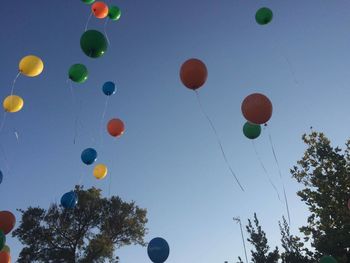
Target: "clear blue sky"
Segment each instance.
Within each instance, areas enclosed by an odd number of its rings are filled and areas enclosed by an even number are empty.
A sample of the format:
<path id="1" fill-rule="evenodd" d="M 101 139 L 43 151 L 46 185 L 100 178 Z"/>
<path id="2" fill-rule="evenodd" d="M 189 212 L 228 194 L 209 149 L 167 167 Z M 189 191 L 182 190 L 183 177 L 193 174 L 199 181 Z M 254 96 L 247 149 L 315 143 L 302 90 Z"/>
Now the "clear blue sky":
<path id="1" fill-rule="evenodd" d="M 80 160 L 80 152 L 89 146 L 98 150 L 98 162 L 106 163 L 112 174 L 111 193 L 128 201 L 135 200 L 138 205 L 147 209 L 149 219 L 147 241 L 159 235 L 169 241 L 171 252 L 167 263 L 184 262 L 232 262 L 243 255 L 239 227 L 232 220 L 232 216 L 240 216 L 244 222 L 256 212 L 273 246 L 279 242 L 278 221 L 286 211 L 263 174 L 250 142 L 242 134 L 243 119 L 240 109 L 241 101 L 252 92 L 264 92 L 273 102 L 274 111 L 269 127 L 281 166 L 290 206 L 293 233 L 306 222 L 307 211 L 296 195 L 298 185 L 290 177 L 289 170 L 302 155 L 305 148 L 300 137 L 311 126 L 326 133 L 335 145 L 343 145 L 349 134 L 350 59 L 349 2 L 344 0 L 332 1 L 301 0 L 287 1 L 220 0 L 134 1 L 110 1 L 122 9 L 121 21 L 108 23 L 107 30 L 111 44 L 104 57 L 91 60 L 80 51 L 79 41 L 89 14 L 89 7 L 78 0 L 49 1 L 45 0 L 28 1 L 14 0 L 2 4 L 0 20 L 1 43 L 0 94 L 2 99 L 9 95 L 19 60 L 28 53 L 42 57 L 45 64 L 44 72 L 37 78 L 19 77 L 14 92 L 23 97 L 26 104 L 21 112 L 9 115 L 1 135 L 1 143 L 6 154 L 0 153 L 0 166 L 5 176 L 0 188 L 1 210 L 10 210 L 19 216 L 15 209 L 31 206 L 49 207 L 50 203 L 59 201 L 62 194 L 72 189 L 82 175 L 83 185 L 100 187 L 107 197 L 109 180 L 97 181 L 92 176 L 92 167 L 84 166 Z M 245 194 L 239 190 L 227 168 L 212 130 L 200 110 L 194 93 L 181 85 L 178 74 L 181 63 L 193 56 L 206 62 L 209 74 L 206 85 L 198 91 L 204 107 L 216 126 L 230 163 L 246 189 Z M 100 90 L 104 81 L 115 81 L 118 92 L 110 99 L 105 120 L 115 117 L 123 119 L 126 125 L 126 133 L 115 141 L 104 130 L 101 145 L 99 134 L 101 116 L 106 98 Z M 75 63 L 84 63 L 91 73 L 86 84 L 72 84 L 80 105 L 73 105 L 69 87 L 66 82 L 68 68 Z M 281 190 L 281 185 L 266 132 L 256 142 L 257 148 L 271 176 Z M 117 251 L 122 263 L 149 262 L 145 247 L 131 246 Z M 274 20 L 267 26 L 257 26 L 254 18 L 256 10 L 263 6 L 269 6 L 274 11 Z M 17 258 L 22 245 L 15 239 L 8 237 L 13 259 Z M 88 28 L 103 30 L 103 21 L 92 18 Z M 77 143 L 73 145 L 75 113 L 82 122 L 77 131 Z M 17 142 L 15 132 L 20 136 Z"/>

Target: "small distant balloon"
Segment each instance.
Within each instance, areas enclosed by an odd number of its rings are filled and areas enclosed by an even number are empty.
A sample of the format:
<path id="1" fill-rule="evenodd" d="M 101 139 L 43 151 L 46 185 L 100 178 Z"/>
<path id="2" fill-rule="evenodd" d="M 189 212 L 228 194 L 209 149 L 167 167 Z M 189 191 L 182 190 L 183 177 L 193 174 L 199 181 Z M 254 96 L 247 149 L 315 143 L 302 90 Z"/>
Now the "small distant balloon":
<path id="1" fill-rule="evenodd" d="M 97 157 L 97 153 L 95 149 L 91 148 L 86 148 L 81 154 L 81 159 L 85 164 L 90 165 L 96 161 Z"/>
<path id="2" fill-rule="evenodd" d="M 20 73 L 26 76 L 30 77 L 34 77 L 40 75 L 43 70 L 44 66 L 43 61 L 38 57 L 33 55 L 30 55 L 23 57 L 19 63 L 19 69 Z"/>
<path id="3" fill-rule="evenodd" d="M 68 74 L 70 79 L 75 82 L 79 83 L 83 83 L 87 80 L 88 76 L 88 71 L 85 65 L 81 64 L 73 64 L 70 68 Z"/>
<path id="4" fill-rule="evenodd" d="M 0 231 L 0 249 L 1 251 L 4 247 L 6 242 L 6 237 L 3 231 L 1 229 Z"/>
<path id="5" fill-rule="evenodd" d="M 98 164 L 94 167 L 93 174 L 96 179 L 102 179 L 106 177 L 108 170 L 107 166 L 103 164 Z"/>
<path id="6" fill-rule="evenodd" d="M 254 124 L 264 124 L 268 122 L 272 115 L 272 104 L 268 97 L 262 94 L 258 93 L 253 93 L 245 98 L 242 103 L 241 108 L 243 115 L 247 121 L 248 121 Z"/>
<path id="7" fill-rule="evenodd" d="M 261 126 L 259 124 L 255 124 L 248 122 L 246 122 L 243 127 L 243 132 L 245 136 L 249 139 L 254 139 L 258 138 L 261 133 Z"/>
<path id="8" fill-rule="evenodd" d="M 118 119 L 115 118 L 110 120 L 107 125 L 107 130 L 111 136 L 115 137 L 119 137 L 120 136 L 124 133 L 125 129 L 125 128 L 124 124 L 122 120 Z"/>
<path id="9" fill-rule="evenodd" d="M 257 11 L 255 16 L 256 22 L 260 25 L 265 25 L 271 22 L 273 17 L 273 13 L 270 9 L 266 7 L 262 7 Z"/>
<path id="10" fill-rule="evenodd" d="M 116 90 L 115 85 L 115 83 L 111 81 L 107 81 L 109 82 L 105 82 L 103 86 L 103 90 L 102 88 L 104 94 L 108 96 L 110 96 L 114 94 L 115 94 Z"/>
<path id="11" fill-rule="evenodd" d="M 0 253 L 0 262 L 3 263 L 10 263 L 11 261 L 11 257 L 9 253 L 10 252 L 2 251 Z"/>
<path id="12" fill-rule="evenodd" d="M 96 0 L 82 0 L 82 2 L 84 2 L 86 4 L 91 4 Z"/>
<path id="13" fill-rule="evenodd" d="M 91 7 L 92 12 L 96 18 L 100 18 L 101 19 L 105 18 L 108 14 L 108 7 L 104 2 L 98 1 L 96 3 L 95 1 Z"/>
<path id="14" fill-rule="evenodd" d="M 103 56 L 106 51 L 108 47 L 108 43 L 106 37 L 100 32 L 96 30 L 86 30 L 81 37 L 80 42 L 81 48 L 86 55 L 92 58 L 97 58 Z"/>
<path id="15" fill-rule="evenodd" d="M 149 242 L 147 250 L 149 258 L 150 258 L 152 262 L 157 263 L 162 263 L 166 261 L 169 255 L 170 250 L 167 242 L 165 239 L 158 237 L 153 239 Z"/>
<path id="16" fill-rule="evenodd" d="M 320 263 L 337 263 L 337 260 L 332 256 L 323 256 L 320 261 Z"/>
<path id="17" fill-rule="evenodd" d="M 75 207 L 78 201 L 78 197 L 76 193 L 73 191 L 72 191 L 65 193 L 61 198 L 61 204 L 64 208 L 71 209 Z"/>
<path id="18" fill-rule="evenodd" d="M 190 89 L 195 90 L 201 87 L 206 82 L 207 76 L 207 70 L 206 66 L 201 60 L 194 58 L 188 60 L 183 63 L 180 69 L 180 78 L 184 86 L 185 86 Z"/>
<path id="19" fill-rule="evenodd" d="M 9 211 L 0 211 L 0 230 L 6 235 L 11 232 L 14 227 L 16 223 L 16 219 L 13 213 Z"/>
<path id="20" fill-rule="evenodd" d="M 20 111 L 23 107 L 24 103 L 23 99 L 19 96 L 15 95 L 10 95 L 5 98 L 3 102 L 3 106 L 4 110 L 8 112 L 13 113 Z"/>
<path id="21" fill-rule="evenodd" d="M 110 6 L 109 8 L 108 17 L 112 20 L 116 21 L 120 19 L 121 15 L 121 11 L 119 7 L 115 6 Z"/>

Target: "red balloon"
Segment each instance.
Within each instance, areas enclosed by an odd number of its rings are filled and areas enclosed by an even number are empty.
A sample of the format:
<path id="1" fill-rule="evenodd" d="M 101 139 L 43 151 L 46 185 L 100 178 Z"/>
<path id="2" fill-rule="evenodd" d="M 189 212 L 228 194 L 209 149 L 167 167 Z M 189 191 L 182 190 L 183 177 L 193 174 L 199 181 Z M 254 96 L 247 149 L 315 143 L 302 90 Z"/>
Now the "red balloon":
<path id="1" fill-rule="evenodd" d="M 243 114 L 246 119 L 250 122 L 254 124 L 263 124 L 265 123 L 271 118 L 272 114 L 272 104 L 270 100 L 264 95 L 259 93 L 255 93 L 246 97 L 242 103 L 241 108 Z"/>
<path id="2" fill-rule="evenodd" d="M 107 129 L 110 135 L 114 137 L 116 137 L 120 136 L 124 133 L 125 129 L 124 122 L 119 119 L 112 119 L 108 122 L 107 127 Z"/>
<path id="3" fill-rule="evenodd" d="M 182 82 L 186 87 L 190 89 L 195 90 L 199 88 L 206 82 L 207 76 L 208 75 L 206 66 L 202 61 L 198 59 L 193 58 L 184 62 L 181 67 L 180 72 L 180 78 Z"/>
<path id="4" fill-rule="evenodd" d="M 109 11 L 108 6 L 103 2 L 98 2 L 100 1 L 96 2 L 91 6 L 91 9 L 93 13 L 96 18 L 101 18 L 101 19 L 106 17 L 107 16 Z"/>
<path id="5" fill-rule="evenodd" d="M 9 233 L 14 227 L 16 222 L 16 218 L 15 217 L 11 212 L 7 211 L 0 211 L 0 230 L 2 230 L 3 231 L 5 235 Z"/>
<path id="6" fill-rule="evenodd" d="M 10 263 L 11 261 L 11 259 L 10 254 L 5 251 L 1 251 L 0 254 L 0 263 Z"/>

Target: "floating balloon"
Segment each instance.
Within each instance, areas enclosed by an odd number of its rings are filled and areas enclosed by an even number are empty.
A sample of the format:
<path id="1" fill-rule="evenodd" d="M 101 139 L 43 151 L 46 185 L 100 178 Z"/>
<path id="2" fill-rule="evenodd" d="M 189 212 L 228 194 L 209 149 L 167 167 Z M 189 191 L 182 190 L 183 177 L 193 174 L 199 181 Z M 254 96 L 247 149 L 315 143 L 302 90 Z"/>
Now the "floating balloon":
<path id="1" fill-rule="evenodd" d="M 265 25 L 271 22 L 273 17 L 273 13 L 269 8 L 263 7 L 264 8 L 260 8 L 256 13 L 255 18 L 257 23 L 261 25 Z"/>
<path id="2" fill-rule="evenodd" d="M 124 133 L 125 129 L 125 127 L 123 121 L 119 119 L 111 119 L 108 123 L 107 125 L 107 129 L 110 135 L 114 137 L 116 137 L 120 136 Z"/>
<path id="3" fill-rule="evenodd" d="M 105 82 L 103 86 L 103 93 L 108 96 L 115 94 L 116 90 L 114 82 L 108 81 L 109 82 Z"/>
<path id="4" fill-rule="evenodd" d="M 105 18 L 108 14 L 108 7 L 104 2 L 98 1 L 96 3 L 95 1 L 91 7 L 92 12 L 96 18 L 101 18 L 99 19 Z"/>
<path id="5" fill-rule="evenodd" d="M 116 21 L 120 19 L 121 15 L 121 9 L 120 11 L 119 7 L 115 6 L 110 6 L 109 8 L 108 17 L 112 20 Z"/>
<path id="6" fill-rule="evenodd" d="M 5 110 L 5 111 L 13 113 L 20 111 L 23 108 L 24 102 L 22 98 L 16 95 L 11 95 L 7 97 L 6 97 L 4 101 L 3 102 L 3 107 Z"/>
<path id="7" fill-rule="evenodd" d="M 90 165 L 96 161 L 97 157 L 97 153 L 95 149 L 91 148 L 88 148 L 84 150 L 81 155 L 81 159 L 85 164 Z"/>
<path id="8" fill-rule="evenodd" d="M 92 58 L 96 58 L 100 57 L 106 52 L 108 45 L 107 40 L 104 35 L 100 32 L 96 30 L 87 30 L 89 31 L 85 31 L 81 37 L 80 42 L 81 47 L 84 53 L 88 56 Z"/>
<path id="9" fill-rule="evenodd" d="M 10 250 L 9 246 L 5 245 L 4 244 L 3 250 L 2 248 L 1 252 L 5 252 L 10 254 Z M 1 263 L 1 259 L 0 261 Z"/>
<path id="10" fill-rule="evenodd" d="M 320 261 L 320 263 L 337 263 L 337 261 L 334 257 L 330 256 L 323 256 Z"/>
<path id="11" fill-rule="evenodd" d="M 0 170 L 0 185 L 2 183 L 3 179 L 3 174 Z"/>
<path id="12" fill-rule="evenodd" d="M 40 75 L 43 70 L 44 66 L 43 62 L 39 57 L 32 55 L 28 55 L 21 59 L 20 63 L 19 64 L 19 69 L 20 73 L 26 76 L 30 77 L 34 77 Z"/>
<path id="13" fill-rule="evenodd" d="M 259 93 L 255 93 L 246 97 L 242 103 L 241 108 L 243 114 L 246 119 L 250 122 L 254 124 L 263 124 L 265 123 L 271 118 L 272 114 L 272 104 L 270 100 L 264 95 Z"/>
<path id="14" fill-rule="evenodd" d="M 198 59 L 193 58 L 184 62 L 181 67 L 180 72 L 180 78 L 182 82 L 186 87 L 190 89 L 195 90 L 199 88 L 206 82 L 207 76 L 207 70 L 206 66 L 202 61 Z"/>
<path id="15" fill-rule="evenodd" d="M 0 262 L 3 263 L 9 263 L 11 262 L 11 258 L 9 253 L 5 251 L 1 251 L 0 254 Z"/>
<path id="16" fill-rule="evenodd" d="M 9 211 L 0 211 L 0 230 L 2 230 L 5 235 L 6 235 L 11 232 L 11 231 L 14 227 L 16 222 L 16 218 L 15 218 L 14 214 Z"/>
<path id="17" fill-rule="evenodd" d="M 106 177 L 108 171 L 108 167 L 107 169 L 106 165 L 102 164 L 98 164 L 94 167 L 93 174 L 96 179 L 102 179 Z"/>
<path id="18" fill-rule="evenodd" d="M 87 4 L 91 4 L 96 0 L 83 0 L 81 1 Z"/>
<path id="19" fill-rule="evenodd" d="M 243 132 L 246 137 L 250 139 L 256 139 L 261 133 L 261 126 L 257 124 L 249 123 L 251 122 L 246 122 L 243 127 Z"/>
<path id="20" fill-rule="evenodd" d="M 73 191 L 72 191 L 65 193 L 61 198 L 61 205 L 65 208 L 66 208 L 70 209 L 75 207 L 78 201 L 78 197 L 76 193 Z"/>
<path id="21" fill-rule="evenodd" d="M 69 79 L 70 79 L 75 82 L 80 83 L 82 83 L 86 81 L 88 77 L 88 71 L 85 65 L 81 64 L 75 64 L 70 67 L 68 75 L 69 75 Z"/>
<path id="22" fill-rule="evenodd" d="M 1 229 L 0 231 L 0 249 L 1 251 L 4 247 L 6 242 L 6 237 L 3 231 Z"/>
<path id="23" fill-rule="evenodd" d="M 152 239 L 148 245 L 147 251 L 148 253 L 148 255 L 152 262 L 157 263 L 162 263 L 166 261 L 169 255 L 169 246 L 166 240 L 162 239 L 164 238 L 157 237 L 157 238 Z"/>

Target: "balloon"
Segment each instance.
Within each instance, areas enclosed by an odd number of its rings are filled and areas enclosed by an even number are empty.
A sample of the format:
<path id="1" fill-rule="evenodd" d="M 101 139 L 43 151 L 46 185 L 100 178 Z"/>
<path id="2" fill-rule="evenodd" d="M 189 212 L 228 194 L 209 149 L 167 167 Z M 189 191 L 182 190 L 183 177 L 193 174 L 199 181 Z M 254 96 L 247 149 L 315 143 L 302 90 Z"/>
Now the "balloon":
<path id="1" fill-rule="evenodd" d="M 6 235 L 11 232 L 11 231 L 14 227 L 16 222 L 16 218 L 15 218 L 14 214 L 9 211 L 0 211 L 0 231 L 1 229 L 4 233 Z"/>
<path id="2" fill-rule="evenodd" d="M 184 62 L 181 67 L 180 72 L 180 78 L 182 82 L 186 87 L 190 89 L 195 90 L 199 88 L 206 82 L 207 76 L 207 70 L 206 66 L 202 61 L 198 59 L 193 58 Z"/>
<path id="3" fill-rule="evenodd" d="M 3 106 L 5 110 L 5 111 L 13 113 L 20 111 L 23 108 L 24 102 L 22 98 L 16 95 L 9 95 L 11 96 L 7 96 L 3 102 Z"/>
<path id="4" fill-rule="evenodd" d="M 96 161 L 97 157 L 97 153 L 95 149 L 91 148 L 88 148 L 84 150 L 81 155 L 81 159 L 85 164 L 90 165 Z"/>
<path id="5" fill-rule="evenodd" d="M 89 31 L 85 31 L 81 37 L 80 42 L 81 47 L 84 53 L 88 56 L 92 58 L 96 58 L 100 57 L 106 52 L 108 45 L 107 41 L 104 35 L 100 32 L 96 30 L 87 30 Z"/>
<path id="6" fill-rule="evenodd" d="M 39 57 L 32 55 L 28 55 L 21 59 L 20 63 L 19 64 L 19 69 L 20 73 L 26 76 L 30 77 L 34 77 L 40 75 L 43 70 L 44 66 L 43 62 Z"/>
<path id="7" fill-rule="evenodd" d="M 78 197 L 76 193 L 73 191 L 72 191 L 65 193 L 61 198 L 61 204 L 64 208 L 68 208 L 69 209 L 74 208 L 78 201 Z"/>
<path id="8" fill-rule="evenodd" d="M 85 65 L 81 64 L 75 64 L 71 66 L 69 70 L 69 79 L 70 79 L 75 82 L 80 83 L 82 83 L 86 81 L 88 77 L 88 71 Z"/>
<path id="9" fill-rule="evenodd" d="M 11 262 L 11 258 L 9 253 L 5 251 L 1 251 L 0 254 L 0 262 L 3 263 L 9 263 Z"/>
<path id="10" fill-rule="evenodd" d="M 6 242 L 6 237 L 3 231 L 1 229 L 0 231 L 0 249 L 1 251 L 4 247 Z"/>
<path id="11" fill-rule="evenodd" d="M 272 104 L 270 100 L 264 95 L 259 93 L 255 93 L 246 97 L 242 103 L 241 108 L 243 114 L 246 119 L 247 120 L 252 123 L 257 124 L 263 124 L 265 123 L 271 118 L 272 114 Z"/>
<path id="12" fill-rule="evenodd" d="M 92 12 L 96 18 L 101 18 L 99 19 L 105 18 L 108 14 L 108 6 L 103 2 L 98 1 L 94 3 L 91 8 Z"/>
<path id="13" fill-rule="evenodd" d="M 162 263 L 166 261 L 169 255 L 169 246 L 166 240 L 162 239 L 164 238 L 157 237 L 157 238 L 152 239 L 148 245 L 147 251 L 148 253 L 148 255 L 152 262 L 157 263 Z"/>
<path id="14" fill-rule="evenodd" d="M 3 252 L 3 251 L 9 253 L 10 255 L 10 250 L 9 246 L 5 245 L 4 245 L 3 249 L 0 251 Z M 1 263 L 1 259 L 0 261 Z"/>
<path id="15" fill-rule="evenodd" d="M 246 122 L 243 127 L 243 132 L 246 137 L 250 139 L 256 139 L 261 133 L 261 126 L 257 124 L 253 124 L 248 122 Z"/>
<path id="16" fill-rule="evenodd" d="M 96 0 L 83 0 L 81 1 L 87 4 L 91 4 Z"/>
<path id="17" fill-rule="evenodd" d="M 2 183 L 3 179 L 3 174 L 0 170 L 0 185 Z"/>
<path id="18" fill-rule="evenodd" d="M 115 85 L 113 82 L 109 81 L 107 82 L 105 82 L 103 86 L 103 93 L 108 96 L 115 94 L 116 90 Z"/>
<path id="19" fill-rule="evenodd" d="M 124 133 L 125 129 L 125 127 L 123 121 L 119 119 L 111 119 L 108 123 L 107 125 L 107 129 L 110 135 L 114 137 L 116 137 L 120 136 Z"/>
<path id="20" fill-rule="evenodd" d="M 107 175 L 108 169 L 104 164 L 97 164 L 94 169 L 93 172 L 94 177 L 97 179 L 102 179 Z"/>
<path id="21" fill-rule="evenodd" d="M 256 12 L 255 18 L 257 23 L 261 25 L 265 25 L 271 22 L 273 17 L 273 13 L 269 8 L 265 7 L 261 8 Z"/>
<path id="22" fill-rule="evenodd" d="M 337 261 L 334 257 L 330 256 L 323 256 L 320 261 L 320 263 L 337 263 Z"/>
<path id="23" fill-rule="evenodd" d="M 112 20 L 116 21 L 120 19 L 121 15 L 121 9 L 120 11 L 119 7 L 115 6 L 110 6 L 109 8 L 108 17 Z"/>

